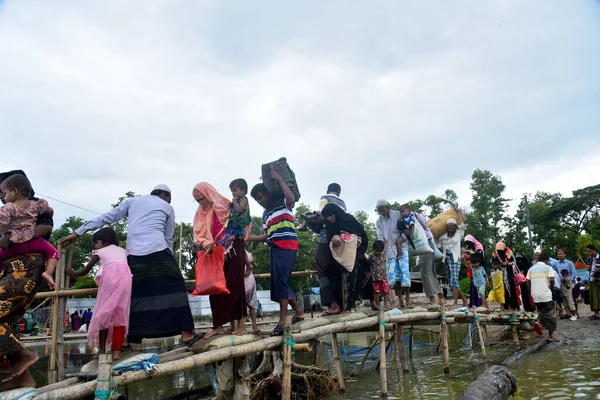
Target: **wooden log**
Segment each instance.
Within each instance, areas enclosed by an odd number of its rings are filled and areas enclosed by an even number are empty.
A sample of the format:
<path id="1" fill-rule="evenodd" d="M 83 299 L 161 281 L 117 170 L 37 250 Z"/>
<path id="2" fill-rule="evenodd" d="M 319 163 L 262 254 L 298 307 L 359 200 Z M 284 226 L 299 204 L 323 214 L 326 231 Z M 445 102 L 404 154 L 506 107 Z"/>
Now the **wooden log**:
<path id="1" fill-rule="evenodd" d="M 487 324 L 482 324 L 483 334 L 485 342 L 486 341 L 488 341 L 488 335 Z"/>
<path id="2" fill-rule="evenodd" d="M 403 329 L 402 325 L 396 324 L 396 329 L 395 336 L 397 339 L 399 355 L 401 363 L 402 371 L 407 373 L 408 369 L 408 368 L 405 351 L 403 337 Z"/>
<path id="3" fill-rule="evenodd" d="M 104 393 L 111 393 L 111 377 L 112 375 L 111 370 L 112 356 L 109 354 L 99 354 L 98 363 L 98 378 L 96 381 L 96 392 L 101 394 Z M 100 400 L 104 399 L 109 396 L 100 395 L 96 395 L 96 399 Z"/>
<path id="4" fill-rule="evenodd" d="M 67 378 L 76 378 L 88 380 L 93 379 L 97 379 L 99 373 L 95 372 L 77 372 L 75 373 L 71 373 L 65 374 L 66 379 Z M 114 376 L 118 376 L 123 374 L 123 371 L 111 371 L 111 375 Z"/>
<path id="5" fill-rule="evenodd" d="M 519 346 L 519 340 L 518 336 L 517 325 L 513 324 L 511 328 L 514 342 L 515 342 L 515 345 Z"/>
<path id="6" fill-rule="evenodd" d="M 445 301 L 442 301 L 442 304 L 440 308 L 440 317 L 441 321 L 440 332 L 440 340 L 442 348 L 443 368 L 444 374 L 449 374 L 449 358 L 448 335 L 448 330 L 446 322 Z"/>
<path id="7" fill-rule="evenodd" d="M 479 317 L 476 310 L 474 311 L 475 317 L 475 325 L 478 333 L 481 350 L 483 359 L 487 359 L 487 355 L 485 345 L 484 338 L 480 323 Z"/>
<path id="8" fill-rule="evenodd" d="M 381 393 L 383 397 L 386 397 L 388 393 L 387 382 L 387 364 L 386 360 L 385 331 L 385 320 L 384 307 L 380 301 L 379 320 L 379 325 L 380 329 L 379 333 L 380 339 L 380 355 L 379 368 L 381 388 Z"/>
<path id="9" fill-rule="evenodd" d="M 282 346 L 283 369 L 282 380 L 282 396 L 281 394 L 283 400 L 291 400 L 291 365 L 292 343 L 291 329 L 289 325 L 285 329 L 284 338 Z"/>
<path id="10" fill-rule="evenodd" d="M 515 376 L 505 367 L 497 365 L 493 365 L 482 373 L 476 380 L 471 383 L 459 398 L 459 400 L 475 400 L 488 399 L 507 400 L 516 392 L 517 384 Z"/>
<path id="11" fill-rule="evenodd" d="M 536 352 L 546 346 L 549 342 L 544 338 L 533 345 L 529 346 L 514 353 L 502 361 L 501 365 L 505 366 L 509 366 L 518 362 L 524 357 L 528 355 Z"/>
<path id="12" fill-rule="evenodd" d="M 346 390 L 344 376 L 339 348 L 338 341 L 336 332 L 331 334 L 334 363 L 338 380 L 339 391 L 343 392 Z"/>

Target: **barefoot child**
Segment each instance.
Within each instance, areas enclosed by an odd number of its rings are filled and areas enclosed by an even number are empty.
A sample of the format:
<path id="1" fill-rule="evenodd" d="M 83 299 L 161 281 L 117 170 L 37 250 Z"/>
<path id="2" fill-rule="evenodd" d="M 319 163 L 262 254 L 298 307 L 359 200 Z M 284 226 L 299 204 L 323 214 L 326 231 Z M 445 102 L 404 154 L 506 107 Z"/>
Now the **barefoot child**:
<path id="1" fill-rule="evenodd" d="M 256 334 L 260 332 L 260 331 L 257 325 L 257 313 L 258 301 L 256 289 L 256 282 L 252 272 L 256 265 L 250 252 L 246 251 L 246 265 L 244 283 L 245 287 L 246 303 L 250 310 L 250 314 L 252 326 L 252 331 Z"/>
<path id="2" fill-rule="evenodd" d="M 75 271 L 70 267 L 65 271 L 70 276 L 83 276 L 88 274 L 95 264 L 99 263 L 100 267 L 96 275 L 95 280 L 99 287 L 96 302 L 94 315 L 88 328 L 88 343 L 92 346 L 98 347 L 99 354 L 104 354 L 107 345 L 111 346 L 113 360 L 118 360 L 121 356 L 121 351 L 123 340 L 128 331 L 132 286 L 132 275 L 127 262 L 127 251 L 120 247 L 116 232 L 111 227 L 105 227 L 94 233 L 93 240 L 96 249 L 92 253 L 92 258 L 85 268 Z"/>
<path id="3" fill-rule="evenodd" d="M 46 200 L 42 199 L 35 201 L 29 200 L 32 190 L 30 182 L 24 175 L 13 175 L 2 182 L 0 189 L 4 194 L 6 203 L 4 207 L 0 209 L 0 233 L 10 235 L 11 246 L 8 250 L 0 249 L 0 261 L 16 255 L 31 253 L 42 253 L 46 261 L 46 266 L 42 276 L 50 289 L 54 289 L 55 285 L 52 276 L 59 257 L 57 251 L 49 242 L 42 238 L 33 239 L 37 216 L 44 214 L 53 214 L 53 210 L 49 206 Z"/>
<path id="4" fill-rule="evenodd" d="M 373 251 L 369 257 L 369 261 L 371 270 L 373 288 L 374 292 L 374 303 L 375 307 L 373 309 L 378 310 L 380 306 L 381 295 L 384 299 L 384 308 L 389 308 L 389 288 L 387 279 L 386 264 L 386 254 L 387 246 L 382 240 L 376 240 L 373 244 Z"/>
<path id="5" fill-rule="evenodd" d="M 295 201 L 295 196 L 282 177 L 275 171 L 270 171 L 271 178 L 278 182 L 284 194 L 283 198 L 273 198 L 265 185 L 261 183 L 254 186 L 251 192 L 252 197 L 265 209 L 263 216 L 263 223 L 264 235 L 254 237 L 250 236 L 247 241 L 256 242 L 267 242 L 270 248 L 270 271 L 271 275 L 270 284 L 271 300 L 279 303 L 280 309 L 278 322 L 273 331 L 274 336 L 282 336 L 287 318 L 287 308 L 289 303 L 296 312 L 292 319 L 292 325 L 304 320 L 304 312 L 300 307 L 289 285 L 298 250 L 298 239 L 295 227 L 293 208 Z"/>
<path id="6" fill-rule="evenodd" d="M 227 227 L 227 232 L 234 235 L 243 236 L 245 241 L 250 237 L 252 221 L 249 208 L 248 198 L 246 197 L 248 189 L 247 182 L 243 179 L 235 179 L 230 183 L 230 187 L 233 197 L 230 210 L 229 221 Z"/>
<path id="7" fill-rule="evenodd" d="M 482 257 L 478 254 L 474 254 L 470 256 L 470 262 L 472 270 L 474 284 L 477 290 L 477 294 L 481 299 L 484 307 L 488 308 L 487 300 L 485 295 L 486 291 L 486 287 L 489 283 L 485 270 L 482 265 Z"/>

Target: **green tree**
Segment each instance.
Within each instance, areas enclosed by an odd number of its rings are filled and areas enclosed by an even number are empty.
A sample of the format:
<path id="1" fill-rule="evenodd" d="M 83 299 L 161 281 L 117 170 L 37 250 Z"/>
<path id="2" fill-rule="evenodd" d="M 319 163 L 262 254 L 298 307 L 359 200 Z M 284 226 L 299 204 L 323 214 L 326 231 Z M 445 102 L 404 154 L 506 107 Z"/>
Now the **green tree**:
<path id="1" fill-rule="evenodd" d="M 502 197 L 505 187 L 499 175 L 493 175 L 490 171 L 477 169 L 473 172 L 470 187 L 473 195 L 471 205 L 472 211 L 467 214 L 469 222 L 469 232 L 473 234 L 487 248 L 491 248 L 493 243 L 502 239 L 501 225 L 505 222 L 509 222 L 506 215 L 507 203 L 507 199 Z"/>
<path id="2" fill-rule="evenodd" d="M 176 225 L 174 235 L 174 255 L 177 261 L 180 262 L 180 268 L 185 279 L 195 279 L 195 256 L 193 252 L 193 246 L 194 242 L 193 235 L 193 228 L 192 224 L 182 222 L 177 224 Z"/>
<path id="3" fill-rule="evenodd" d="M 369 220 L 369 216 L 366 212 L 361 210 L 354 213 L 354 216 L 358 222 L 362 224 L 366 232 L 369 239 L 369 250 L 376 239 L 377 241 L 377 234 L 375 224 Z"/>

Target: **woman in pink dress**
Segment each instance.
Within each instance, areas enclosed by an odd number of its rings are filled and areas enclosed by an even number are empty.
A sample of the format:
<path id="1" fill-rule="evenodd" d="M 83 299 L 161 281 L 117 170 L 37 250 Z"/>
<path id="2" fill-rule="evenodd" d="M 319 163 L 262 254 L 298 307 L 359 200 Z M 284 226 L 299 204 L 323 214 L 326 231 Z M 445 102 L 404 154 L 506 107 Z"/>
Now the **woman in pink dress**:
<path id="1" fill-rule="evenodd" d="M 75 271 L 69 267 L 66 272 L 70 276 L 86 276 L 97 262 L 101 265 L 96 275 L 95 280 L 99 288 L 93 317 L 88 328 L 88 341 L 91 346 L 98 347 L 100 354 L 104 354 L 107 345 L 111 346 L 113 360 L 118 360 L 121 356 L 121 349 L 124 337 L 128 332 L 132 284 L 132 275 L 127 262 L 127 251 L 120 247 L 116 232 L 111 228 L 107 227 L 99 230 L 93 236 L 96 250 L 92 252 L 92 258 L 85 268 Z"/>

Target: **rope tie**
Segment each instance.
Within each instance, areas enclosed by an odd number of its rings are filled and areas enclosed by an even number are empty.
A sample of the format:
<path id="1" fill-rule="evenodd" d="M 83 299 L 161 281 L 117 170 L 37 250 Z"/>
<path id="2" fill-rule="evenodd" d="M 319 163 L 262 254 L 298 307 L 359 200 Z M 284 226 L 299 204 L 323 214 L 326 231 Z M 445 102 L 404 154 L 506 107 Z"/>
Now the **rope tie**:
<path id="1" fill-rule="evenodd" d="M 515 319 L 516 321 L 515 315 L 511 315 L 510 314 L 509 319 L 508 321 L 510 325 L 514 325 Z"/>
<path id="2" fill-rule="evenodd" d="M 284 333 L 284 339 L 282 343 L 291 347 L 292 351 L 294 351 L 295 345 L 296 343 L 293 336 L 290 334 Z"/>
<path id="3" fill-rule="evenodd" d="M 96 390 L 94 393 L 95 399 L 104 400 L 110 400 L 112 394 L 119 394 L 118 389 L 116 385 L 114 385 L 113 379 L 112 375 L 109 379 L 97 379 L 97 382 L 110 382 L 110 389 L 108 390 Z M 112 370 L 111 373 L 112 374 Z"/>
<path id="4" fill-rule="evenodd" d="M 441 321 L 446 322 L 444 323 L 448 323 L 448 321 L 446 317 L 440 317 Z"/>
<path id="5" fill-rule="evenodd" d="M 480 319 L 479 315 L 475 315 L 475 319 L 478 323 L 480 320 Z"/>
<path id="6" fill-rule="evenodd" d="M 387 323 L 384 321 L 379 321 L 379 324 L 383 326 L 385 328 L 387 327 Z"/>

